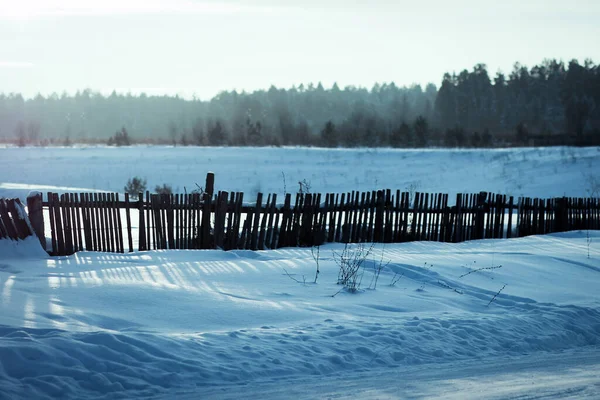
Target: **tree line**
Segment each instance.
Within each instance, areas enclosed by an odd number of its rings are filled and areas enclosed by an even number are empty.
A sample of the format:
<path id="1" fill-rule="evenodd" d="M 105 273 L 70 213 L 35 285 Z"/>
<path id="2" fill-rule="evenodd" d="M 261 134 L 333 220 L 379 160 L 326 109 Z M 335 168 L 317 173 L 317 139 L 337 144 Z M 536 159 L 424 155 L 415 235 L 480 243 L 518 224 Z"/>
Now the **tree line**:
<path id="1" fill-rule="evenodd" d="M 574 144 L 581 145 L 600 144 L 600 67 L 587 59 L 582 65 L 575 59 L 565 65 L 562 61 L 546 60 L 530 69 L 516 62 L 508 77 L 500 71 L 491 79 L 485 64 L 478 64 L 470 71 L 444 75 L 439 90 L 434 84 L 399 87 L 393 83 L 375 84 L 371 89 L 349 86 L 342 89 L 336 84 L 326 90 L 321 83 L 282 89 L 274 87 L 249 93 L 222 92 L 208 101 L 188 100 L 175 96 L 153 96 L 111 93 L 108 97 L 88 89 L 71 96 L 64 93 L 25 99 L 19 93 L 0 94 L 0 141 L 23 145 L 68 145 L 74 142 L 87 143 L 104 143 L 117 146 L 141 143 L 184 145 L 234 146 L 291 145 L 339 147 L 400 147 L 457 146 L 489 147 L 494 146 Z"/>

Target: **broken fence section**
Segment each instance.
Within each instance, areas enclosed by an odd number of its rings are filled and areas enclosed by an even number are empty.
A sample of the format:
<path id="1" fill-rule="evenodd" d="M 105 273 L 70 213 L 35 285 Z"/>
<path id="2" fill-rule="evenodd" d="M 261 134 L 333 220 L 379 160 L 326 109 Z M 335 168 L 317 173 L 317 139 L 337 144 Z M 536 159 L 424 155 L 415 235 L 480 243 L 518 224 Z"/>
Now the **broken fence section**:
<path id="1" fill-rule="evenodd" d="M 10 199 L 0 198 L 0 239 L 21 240 L 36 234 L 36 231 L 32 225 L 24 206 L 18 198 Z M 43 236 L 43 229 L 39 229 L 38 232 L 42 232 L 40 238 L 41 243 L 45 248 L 45 240 Z M 40 203 L 41 208 L 41 197 L 38 196 Z M 28 202 L 30 202 L 31 198 L 28 198 Z"/>

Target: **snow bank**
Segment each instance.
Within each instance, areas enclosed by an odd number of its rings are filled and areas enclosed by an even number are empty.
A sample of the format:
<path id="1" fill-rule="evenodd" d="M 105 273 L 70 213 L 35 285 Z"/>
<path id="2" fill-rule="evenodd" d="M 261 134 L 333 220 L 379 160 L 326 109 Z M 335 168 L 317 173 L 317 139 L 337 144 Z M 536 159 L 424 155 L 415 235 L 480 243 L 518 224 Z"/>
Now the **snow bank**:
<path id="1" fill-rule="evenodd" d="M 48 258 L 48 254 L 43 250 L 37 237 L 33 236 L 30 236 L 23 240 L 0 239 L 0 262 L 4 259 L 18 259 L 23 258 L 30 259 Z"/>
<path id="2" fill-rule="evenodd" d="M 489 240 L 457 244 L 435 243 L 412 243 L 377 246 L 365 266 L 362 289 L 358 294 L 338 293 L 337 268 L 332 252 L 341 250 L 341 245 L 322 246 L 318 283 L 297 283 L 314 280 L 315 264 L 309 249 L 285 249 L 261 252 L 237 251 L 161 251 L 126 254 L 79 253 L 74 256 L 48 259 L 0 259 L 0 385 L 6 398 L 88 398 L 139 397 L 190 393 L 199 398 L 237 388 L 238 394 L 258 381 L 291 382 L 368 371 L 372 377 L 394 368 L 449 365 L 494 359 L 508 360 L 581 349 L 596 353 L 600 344 L 600 297 L 596 288 L 600 271 L 600 233 L 574 233 L 498 241 Z M 376 289 L 371 285 L 373 271 L 380 261 L 390 262 L 381 274 Z"/>

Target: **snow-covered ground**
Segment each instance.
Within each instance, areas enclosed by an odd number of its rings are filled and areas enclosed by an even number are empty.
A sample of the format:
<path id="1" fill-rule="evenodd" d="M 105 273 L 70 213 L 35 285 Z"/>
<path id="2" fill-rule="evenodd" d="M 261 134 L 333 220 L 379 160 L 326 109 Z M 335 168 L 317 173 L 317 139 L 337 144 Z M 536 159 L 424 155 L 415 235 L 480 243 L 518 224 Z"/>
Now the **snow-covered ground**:
<path id="1" fill-rule="evenodd" d="M 192 191 L 197 185 L 204 186 L 207 171 L 215 172 L 217 190 L 242 191 L 250 196 L 257 193 L 295 193 L 299 188 L 298 182 L 306 180 L 314 193 L 334 192 L 339 193 L 353 190 L 368 191 L 381 188 L 446 193 L 476 193 L 484 191 L 516 196 L 541 197 L 571 196 L 586 197 L 591 184 L 590 177 L 600 180 L 600 147 L 582 148 L 557 147 L 551 148 L 527 148 L 484 150 L 452 150 L 442 149 L 420 150 L 364 149 L 272 148 L 227 148 L 134 146 L 127 148 L 94 147 L 64 148 L 0 148 L 0 197 L 20 197 L 24 199 L 30 190 L 49 191 L 109 191 L 122 192 L 127 180 L 137 175 L 147 180 L 149 190 L 166 183 L 172 186 L 175 192 Z"/>
<path id="2" fill-rule="evenodd" d="M 320 247 L 318 280 L 315 284 L 316 263 L 310 249 L 287 248 L 271 251 L 159 251 L 112 254 L 82 252 L 69 257 L 49 258 L 34 237 L 20 242 L 0 240 L 0 399 L 63 398 L 159 398 L 208 399 L 355 398 L 378 399 L 417 398 L 596 398 L 600 392 L 600 231 L 591 231 L 455 244 L 422 242 L 375 246 L 365 262 L 359 293 L 339 292 L 337 257 L 344 245 L 333 244 Z M 177 191 L 203 184 L 206 171 L 216 172 L 216 189 L 284 193 L 284 174 L 287 192 L 295 192 L 298 180 L 310 180 L 314 193 L 389 188 L 453 193 L 486 190 L 519 196 L 586 196 L 600 169 L 600 148 L 399 151 L 395 150 L 254 149 L 135 147 L 131 148 L 0 148 L 0 196 L 24 198 L 30 190 L 120 191 L 127 180 L 136 174 L 147 178 L 149 187 L 168 182 Z M 374 271 L 379 264 L 384 266 L 375 288 Z"/>
<path id="3" fill-rule="evenodd" d="M 320 248 L 320 275 L 314 284 L 316 264 L 309 249 L 281 249 L 273 251 L 160 251 L 125 254 L 79 253 L 71 257 L 47 258 L 34 238 L 20 243 L 0 241 L 0 398 L 112 398 L 116 397 L 255 398 L 417 398 L 595 397 L 600 387 L 600 297 L 598 287 L 600 272 L 600 232 L 575 232 L 508 240 L 488 240 L 457 244 L 415 243 L 376 246 L 365 263 L 360 293 L 339 292 L 334 252 L 342 251 L 340 243 Z M 374 289 L 373 271 L 382 261 L 385 266 Z"/>

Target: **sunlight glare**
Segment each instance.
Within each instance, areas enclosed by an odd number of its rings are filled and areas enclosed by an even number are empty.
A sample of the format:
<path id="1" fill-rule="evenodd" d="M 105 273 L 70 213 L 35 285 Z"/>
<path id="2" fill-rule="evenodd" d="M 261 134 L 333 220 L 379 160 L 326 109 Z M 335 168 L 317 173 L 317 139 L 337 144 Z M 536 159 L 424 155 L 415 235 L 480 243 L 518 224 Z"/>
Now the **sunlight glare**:
<path id="1" fill-rule="evenodd" d="M 49 303 L 49 313 L 54 316 L 61 318 L 65 315 L 64 309 L 59 303 L 59 299 L 55 296 L 50 296 Z M 66 329 L 67 325 L 66 323 L 61 321 L 57 318 L 52 318 L 52 324 L 58 329 Z"/>
<path id="2" fill-rule="evenodd" d="M 35 303 L 32 296 L 31 295 L 27 295 L 26 304 L 25 302 L 24 311 L 24 326 L 27 328 L 34 328 L 36 327 L 35 316 Z"/>
<path id="3" fill-rule="evenodd" d="M 10 303 L 11 295 L 11 289 L 14 284 L 15 275 L 11 275 L 6 281 L 3 288 L 2 295 L 3 305 L 7 305 Z"/>
<path id="4" fill-rule="evenodd" d="M 48 276 L 48 287 L 52 289 L 57 289 L 61 287 L 61 278 L 58 276 Z"/>

